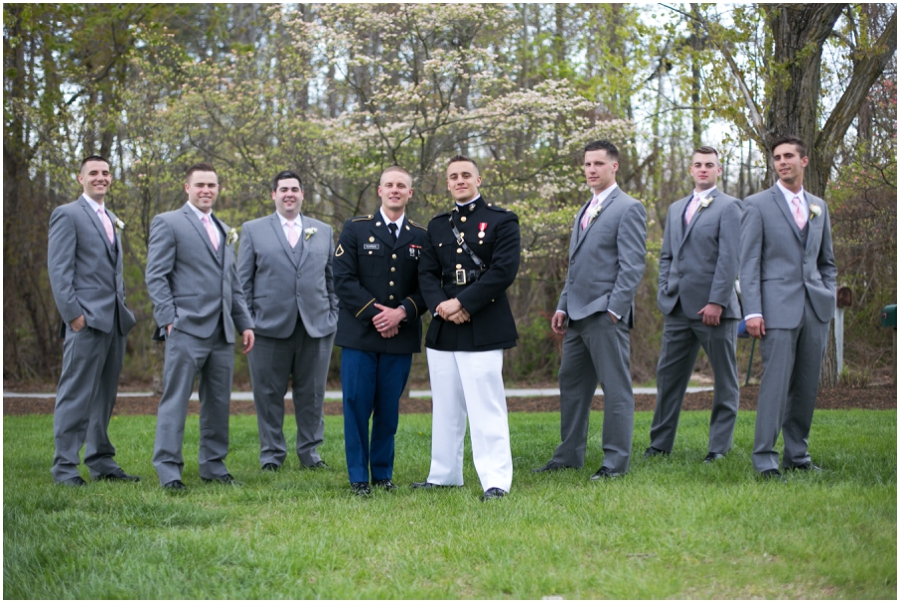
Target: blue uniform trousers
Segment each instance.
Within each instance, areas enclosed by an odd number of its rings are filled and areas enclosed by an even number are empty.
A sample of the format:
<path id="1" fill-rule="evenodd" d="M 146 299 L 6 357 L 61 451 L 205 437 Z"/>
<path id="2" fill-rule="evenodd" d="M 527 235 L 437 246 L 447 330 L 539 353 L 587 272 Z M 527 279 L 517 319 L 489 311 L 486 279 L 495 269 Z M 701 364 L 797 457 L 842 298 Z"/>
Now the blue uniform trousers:
<path id="1" fill-rule="evenodd" d="M 406 385 L 410 371 L 412 354 L 397 354 L 368 352 L 344 347 L 341 353 L 341 372 L 346 456 L 350 483 L 369 482 L 369 469 L 371 464 L 371 481 L 392 479 L 394 453 L 394 438 L 398 425 L 399 399 Z M 373 419 L 370 445 L 368 424 L 370 416 Z"/>

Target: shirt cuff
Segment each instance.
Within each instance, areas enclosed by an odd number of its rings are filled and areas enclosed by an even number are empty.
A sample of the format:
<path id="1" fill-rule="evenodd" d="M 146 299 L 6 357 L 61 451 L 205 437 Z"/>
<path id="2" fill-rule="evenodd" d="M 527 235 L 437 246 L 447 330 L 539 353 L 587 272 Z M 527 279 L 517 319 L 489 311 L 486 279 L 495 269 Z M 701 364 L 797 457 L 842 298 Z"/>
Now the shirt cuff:
<path id="1" fill-rule="evenodd" d="M 752 318 L 761 318 L 764 316 L 760 313 L 755 313 L 753 314 L 749 314 L 744 317 L 745 322 L 748 320 Z"/>
<path id="2" fill-rule="evenodd" d="M 608 308 L 607 312 L 613 315 L 617 320 L 621 320 L 622 319 L 621 315 L 620 315 L 609 309 Z"/>

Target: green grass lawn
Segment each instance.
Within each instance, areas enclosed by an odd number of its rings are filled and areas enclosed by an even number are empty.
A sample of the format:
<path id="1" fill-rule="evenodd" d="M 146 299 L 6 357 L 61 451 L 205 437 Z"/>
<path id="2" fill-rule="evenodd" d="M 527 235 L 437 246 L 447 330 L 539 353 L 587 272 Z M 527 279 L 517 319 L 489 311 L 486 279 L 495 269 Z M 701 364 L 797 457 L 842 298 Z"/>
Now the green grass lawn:
<path id="1" fill-rule="evenodd" d="M 529 471 L 547 461 L 558 439 L 559 414 L 513 414 L 510 418 L 515 474 L 511 496 L 484 505 L 467 441 L 465 488 L 442 491 L 412 491 L 406 486 L 427 476 L 430 450 L 431 415 L 401 416 L 394 478 L 402 489 L 361 499 L 350 496 L 344 459 L 341 417 L 326 417 L 326 440 L 321 452 L 331 471 L 299 471 L 296 456 L 277 474 L 259 473 L 256 417 L 232 416 L 229 471 L 245 483 L 242 488 L 201 483 L 197 471 L 198 420 L 190 416 L 185 445 L 187 495 L 173 497 L 159 487 L 151 462 L 155 416 L 114 417 L 110 429 L 122 468 L 145 477 L 140 484 L 93 483 L 79 490 L 53 486 L 49 471 L 53 452 L 51 416 L 4 417 L 4 594 L 5 599 L 214 598 L 236 599 L 475 598 L 804 598 L 893 599 L 897 597 L 897 454 L 896 411 L 817 411 L 810 444 L 814 461 L 827 469 L 822 475 L 790 474 L 787 483 L 758 483 L 749 463 L 755 413 L 740 412 L 734 450 L 725 460 L 704 466 L 708 412 L 684 412 L 675 451 L 668 458 L 643 459 L 652 414 L 637 413 L 634 458 L 629 476 L 602 484 L 587 480 L 601 462 L 600 413 L 593 413 L 586 468 L 537 476 Z"/>

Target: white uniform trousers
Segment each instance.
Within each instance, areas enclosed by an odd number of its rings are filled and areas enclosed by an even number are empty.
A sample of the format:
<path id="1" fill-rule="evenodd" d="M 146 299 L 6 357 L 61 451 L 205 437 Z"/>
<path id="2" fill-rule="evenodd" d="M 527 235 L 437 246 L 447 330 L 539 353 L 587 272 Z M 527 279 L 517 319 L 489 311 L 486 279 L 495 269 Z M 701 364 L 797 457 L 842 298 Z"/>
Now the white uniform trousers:
<path id="1" fill-rule="evenodd" d="M 433 412 L 431 467 L 427 481 L 438 485 L 463 485 L 463 455 L 467 413 L 469 418 L 474 464 L 483 489 L 498 488 L 508 492 L 511 486 L 513 470 L 505 393 L 502 377 L 503 351 L 499 350 L 476 352 L 448 352 L 426 348 L 432 394 Z"/>

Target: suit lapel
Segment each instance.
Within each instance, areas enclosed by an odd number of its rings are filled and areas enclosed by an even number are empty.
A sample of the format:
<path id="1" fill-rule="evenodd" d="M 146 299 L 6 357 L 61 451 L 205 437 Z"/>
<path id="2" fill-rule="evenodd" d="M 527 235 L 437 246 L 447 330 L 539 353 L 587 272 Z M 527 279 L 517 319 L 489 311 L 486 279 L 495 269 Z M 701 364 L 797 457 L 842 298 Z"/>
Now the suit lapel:
<path id="1" fill-rule="evenodd" d="M 705 212 L 709 210 L 709 208 L 715 200 L 718 193 L 717 190 L 708 196 L 711 198 L 710 206 L 707 206 L 706 210 L 698 206 L 698 207 L 691 221 L 684 230 L 684 235 L 678 240 L 680 241 L 687 238 L 694 226 Z M 683 224 L 684 212 L 687 207 L 683 207 L 681 211 L 681 219 L 678 221 Z M 685 205 L 693 200 L 693 194 L 685 200 Z"/>
<path id="2" fill-rule="evenodd" d="M 299 267 L 302 266 L 309 252 L 310 245 L 308 244 L 312 238 L 316 236 L 318 233 L 311 235 L 310 240 L 307 240 L 305 230 L 312 227 L 309 219 L 302 219 L 302 214 L 300 214 L 301 218 L 301 222 L 306 226 L 299 234 L 298 245 L 302 245 L 300 257 L 296 265 Z"/>
<path id="3" fill-rule="evenodd" d="M 113 249 L 109 242 L 107 235 L 98 215 L 92 209 L 83 196 L 79 200 L 82 208 L 86 213 L 89 219 L 95 226 L 111 262 L 116 262 L 116 257 L 114 256 Z M 118 237 L 115 236 L 115 229 L 114 232 L 114 242 Z"/>
<path id="4" fill-rule="evenodd" d="M 273 231 L 273 235 L 280 244 L 283 250 L 295 268 L 299 265 L 299 261 L 285 234 L 280 218 L 276 212 L 270 216 L 270 225 Z M 302 246 L 303 242 L 303 237 L 301 231 L 297 244 Z"/>
<path id="5" fill-rule="evenodd" d="M 588 223 L 587 227 L 581 232 L 581 220 L 590 202 L 588 202 L 579 214 L 579 218 L 576 223 L 575 227 L 580 233 L 573 252 L 576 251 L 587 237 L 592 227 L 603 218 L 605 212 L 612 204 L 620 193 L 621 189 L 617 186 L 613 192 L 601 203 L 601 210 L 595 219 Z"/>
<path id="6" fill-rule="evenodd" d="M 806 240 L 805 252 L 808 250 L 814 239 L 818 241 L 821 239 L 824 221 L 824 217 L 821 215 L 818 217 L 813 217 L 811 206 L 817 203 L 820 207 L 824 204 L 821 200 L 807 193 L 806 197 L 809 208 L 809 218 L 807 223 L 808 229 Z"/>
<path id="7" fill-rule="evenodd" d="M 398 236 L 396 240 L 393 244 L 394 249 L 405 247 L 413 238 L 408 221 L 404 215 L 404 217 L 399 227 Z"/>
<path id="8" fill-rule="evenodd" d="M 219 263 L 219 258 L 217 252 L 213 246 L 209 236 L 204 226 L 191 208 L 185 205 L 182 211 L 186 219 L 193 225 L 204 244 L 217 264 Z"/>
<path id="9" fill-rule="evenodd" d="M 117 252 L 115 258 L 117 274 L 123 270 L 123 260 L 122 256 L 123 250 L 120 232 L 116 232 L 115 224 L 119 219 L 111 212 L 109 212 L 113 223 L 114 237 Z"/>
<path id="10" fill-rule="evenodd" d="M 393 249 L 399 238 L 395 240 L 387 225 L 383 220 L 383 219 L 379 212 L 374 227 L 374 233 L 376 237 L 384 243 L 385 243 L 388 249 Z"/>
<path id="11" fill-rule="evenodd" d="M 775 185 L 771 190 L 773 195 L 772 200 L 776 203 L 795 235 L 798 241 L 802 243 L 801 233 L 788 207 L 788 205 L 780 189 Z"/>
<path id="12" fill-rule="evenodd" d="M 680 247 L 685 236 L 684 219 L 684 213 L 686 209 L 686 204 L 690 202 L 692 195 L 686 198 L 679 200 L 672 204 L 669 211 L 672 218 L 670 225 L 672 232 L 671 241 L 676 251 Z"/>

